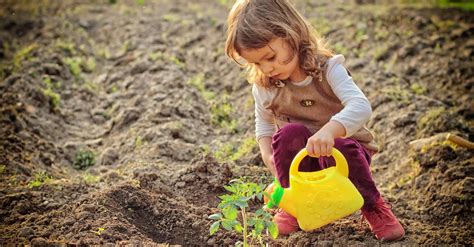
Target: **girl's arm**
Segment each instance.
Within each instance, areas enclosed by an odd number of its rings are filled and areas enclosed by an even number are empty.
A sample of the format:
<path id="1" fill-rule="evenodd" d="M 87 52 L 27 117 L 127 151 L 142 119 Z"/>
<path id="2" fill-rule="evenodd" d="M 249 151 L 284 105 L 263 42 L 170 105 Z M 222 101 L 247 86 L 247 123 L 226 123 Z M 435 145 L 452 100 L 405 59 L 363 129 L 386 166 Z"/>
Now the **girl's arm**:
<path id="1" fill-rule="evenodd" d="M 340 99 L 344 107 L 341 111 L 332 117 L 331 120 L 309 139 L 306 147 L 310 155 L 315 156 L 329 156 L 331 149 L 334 145 L 334 138 L 347 137 L 351 136 L 359 130 L 369 120 L 372 110 L 369 102 L 366 97 L 360 89 L 354 82 L 352 78 L 342 64 L 344 61 L 344 57 L 338 54 L 329 60 L 327 75 L 328 82 L 336 96 Z"/>
<path id="2" fill-rule="evenodd" d="M 271 137 L 275 131 L 275 128 L 273 122 L 273 116 L 270 110 L 266 109 L 264 106 L 264 102 L 271 100 L 273 96 L 272 93 L 264 89 L 258 87 L 254 84 L 252 88 L 252 92 L 255 102 L 255 129 L 256 133 L 257 141 L 259 145 L 262 158 L 265 164 L 269 169 L 273 176 L 276 176 L 276 173 L 273 160 L 273 155 L 271 145 L 272 139 Z"/>
<path id="3" fill-rule="evenodd" d="M 274 177 L 276 177 L 276 172 L 274 164 L 272 150 L 271 146 L 272 138 L 267 136 L 266 136 L 259 138 L 258 143 L 259 145 L 262 158 L 265 164 L 268 168 Z"/>

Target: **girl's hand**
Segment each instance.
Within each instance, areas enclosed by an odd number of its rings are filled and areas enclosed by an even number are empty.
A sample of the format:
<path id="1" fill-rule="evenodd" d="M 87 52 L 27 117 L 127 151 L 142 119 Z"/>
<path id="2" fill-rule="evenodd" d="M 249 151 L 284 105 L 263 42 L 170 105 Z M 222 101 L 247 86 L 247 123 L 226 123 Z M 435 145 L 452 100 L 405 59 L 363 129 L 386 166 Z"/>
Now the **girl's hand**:
<path id="1" fill-rule="evenodd" d="M 314 157 L 325 156 L 331 156 L 331 150 L 334 145 L 334 139 L 335 139 L 333 135 L 330 131 L 325 131 L 321 129 L 308 139 L 306 147 L 306 149 L 309 155 Z"/>

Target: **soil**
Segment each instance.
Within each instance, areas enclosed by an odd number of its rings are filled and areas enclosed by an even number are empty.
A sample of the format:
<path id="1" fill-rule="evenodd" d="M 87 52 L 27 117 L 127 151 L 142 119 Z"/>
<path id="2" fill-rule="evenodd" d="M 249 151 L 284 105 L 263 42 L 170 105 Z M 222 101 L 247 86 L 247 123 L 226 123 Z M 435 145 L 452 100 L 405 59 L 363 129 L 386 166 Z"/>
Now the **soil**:
<path id="1" fill-rule="evenodd" d="M 156 1 L 135 1 L 66 1 L 31 3 L 24 1 L 6 1 L 0 8 L 0 143 L 0 245 L 29 244 L 35 246 L 70 245 L 232 245 L 240 239 L 238 235 L 222 231 L 209 237 L 210 215 L 217 212 L 218 196 L 225 193 L 224 186 L 232 179 L 245 176 L 251 180 L 269 182 L 273 180 L 261 161 L 254 138 L 253 102 L 250 85 L 246 81 L 242 70 L 224 56 L 225 18 L 230 6 L 228 1 Z M 368 126 L 375 132 L 382 151 L 374 156 L 371 168 L 379 189 L 406 229 L 406 235 L 399 245 L 474 245 L 473 219 L 474 171 L 473 150 L 446 142 L 431 143 L 420 150 L 411 149 L 408 142 L 444 132 L 455 133 L 473 142 L 474 14 L 457 9 L 418 8 L 404 5 L 350 4 L 337 1 L 304 1 L 297 4 L 298 8 L 327 39 L 332 49 L 346 56 L 346 65 L 373 105 L 373 114 Z M 271 246 L 354 245 L 374 246 L 380 244 L 357 213 L 312 232 L 300 232 L 274 240 L 266 238 Z M 93 154 L 79 160 L 86 151 Z"/>

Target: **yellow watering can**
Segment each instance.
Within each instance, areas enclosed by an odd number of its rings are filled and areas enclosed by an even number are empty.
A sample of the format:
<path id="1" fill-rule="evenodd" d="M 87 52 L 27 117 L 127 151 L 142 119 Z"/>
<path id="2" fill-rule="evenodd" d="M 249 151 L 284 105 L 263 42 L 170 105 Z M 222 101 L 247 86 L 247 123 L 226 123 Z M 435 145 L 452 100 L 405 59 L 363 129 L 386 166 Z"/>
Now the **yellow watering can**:
<path id="1" fill-rule="evenodd" d="M 351 214 L 359 209 L 363 206 L 364 200 L 359 192 L 348 178 L 349 171 L 347 162 L 341 152 L 333 147 L 332 154 L 336 162 L 336 166 L 327 168 L 323 170 L 314 172 L 302 172 L 298 171 L 300 163 L 308 154 L 306 149 L 302 149 L 295 157 L 291 163 L 289 177 L 290 188 L 282 188 L 276 179 L 273 185 L 273 191 L 269 200 L 266 206 L 269 208 L 277 206 L 296 218 L 301 229 L 307 231 L 313 230 Z"/>

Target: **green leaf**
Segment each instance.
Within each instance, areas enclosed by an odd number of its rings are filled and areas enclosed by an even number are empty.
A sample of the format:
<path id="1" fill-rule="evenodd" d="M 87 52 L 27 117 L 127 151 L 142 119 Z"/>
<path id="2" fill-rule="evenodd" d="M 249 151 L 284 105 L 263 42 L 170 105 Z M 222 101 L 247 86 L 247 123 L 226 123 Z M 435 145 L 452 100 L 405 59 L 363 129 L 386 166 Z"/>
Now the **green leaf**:
<path id="1" fill-rule="evenodd" d="M 227 191 L 235 193 L 235 188 L 231 186 L 224 186 L 224 187 Z"/>
<path id="2" fill-rule="evenodd" d="M 238 223 L 234 225 L 234 228 L 236 232 L 241 233 L 242 233 L 243 229 L 243 228 L 240 223 L 236 222 Z"/>
<path id="3" fill-rule="evenodd" d="M 266 212 L 262 209 L 258 209 L 255 213 L 256 216 L 260 216 L 264 214 Z"/>
<path id="4" fill-rule="evenodd" d="M 271 222 L 267 222 L 267 226 L 268 232 L 269 232 L 271 237 L 274 239 L 276 239 L 278 236 L 278 230 L 275 224 L 276 223 Z"/>
<path id="5" fill-rule="evenodd" d="M 218 213 L 214 214 L 213 214 L 208 217 L 208 219 L 214 220 L 218 220 L 222 219 L 222 214 Z"/>
<path id="6" fill-rule="evenodd" d="M 254 227 L 257 235 L 260 235 L 261 233 L 264 229 L 264 222 L 261 220 L 257 220 L 255 225 Z"/>
<path id="7" fill-rule="evenodd" d="M 210 235 L 211 235 L 215 234 L 218 230 L 220 225 L 220 222 L 218 221 L 216 222 L 214 222 L 210 227 Z"/>
<path id="8" fill-rule="evenodd" d="M 224 215 L 225 218 L 231 220 L 235 220 L 237 217 L 238 212 L 237 209 L 231 206 L 231 207 L 224 208 L 222 211 Z"/>
<path id="9" fill-rule="evenodd" d="M 234 202 L 235 205 L 241 208 L 246 208 L 248 205 L 246 201 L 240 200 L 238 200 Z"/>
<path id="10" fill-rule="evenodd" d="M 250 218 L 248 221 L 248 225 L 250 226 L 254 226 L 256 222 L 256 219 L 254 218 Z"/>
<path id="11" fill-rule="evenodd" d="M 262 194 L 260 193 L 258 194 L 257 195 L 258 200 L 260 200 L 261 202 L 262 198 Z"/>
<path id="12" fill-rule="evenodd" d="M 226 230 L 231 231 L 234 225 L 234 221 L 232 220 L 225 219 L 222 221 L 222 225 Z"/>

